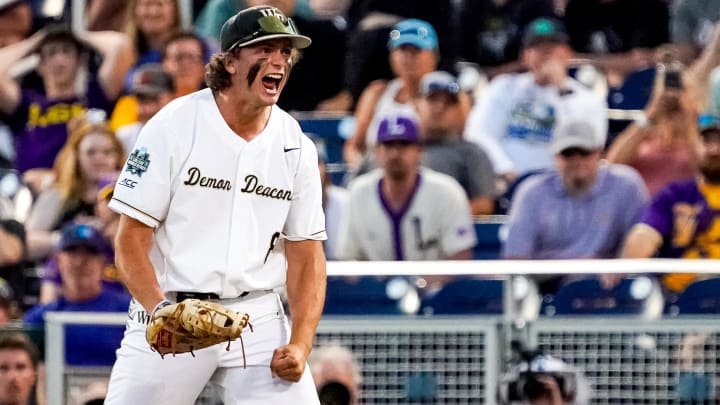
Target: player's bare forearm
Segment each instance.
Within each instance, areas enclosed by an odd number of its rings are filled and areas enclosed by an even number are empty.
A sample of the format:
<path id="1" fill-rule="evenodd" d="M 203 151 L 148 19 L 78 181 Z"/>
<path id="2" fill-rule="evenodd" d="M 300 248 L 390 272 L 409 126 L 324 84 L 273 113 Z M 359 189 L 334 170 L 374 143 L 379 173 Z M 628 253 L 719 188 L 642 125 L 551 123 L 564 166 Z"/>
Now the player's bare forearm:
<path id="1" fill-rule="evenodd" d="M 150 313 L 156 305 L 164 299 L 164 295 L 160 288 L 152 265 L 149 259 L 148 254 L 152 243 L 153 229 L 142 223 L 123 214 L 120 219 L 116 237 L 115 250 L 116 265 L 121 278 L 132 295 Z"/>
<path id="2" fill-rule="evenodd" d="M 300 346 L 307 356 L 310 352 L 317 327 L 322 314 L 325 299 L 326 285 L 326 263 L 321 241 L 307 240 L 303 241 L 287 241 L 285 249 L 288 263 L 287 284 L 288 301 L 292 323 L 292 331 L 290 343 Z"/>

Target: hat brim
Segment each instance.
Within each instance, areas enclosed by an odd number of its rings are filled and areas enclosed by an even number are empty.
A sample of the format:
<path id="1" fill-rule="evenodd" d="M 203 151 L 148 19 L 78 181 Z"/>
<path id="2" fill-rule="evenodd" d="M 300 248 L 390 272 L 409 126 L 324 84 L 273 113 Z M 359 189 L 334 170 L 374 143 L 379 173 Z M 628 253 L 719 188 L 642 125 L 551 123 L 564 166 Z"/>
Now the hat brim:
<path id="1" fill-rule="evenodd" d="M 525 40 L 524 48 L 530 48 L 542 44 L 548 44 L 567 45 L 569 42 L 569 37 L 565 34 L 560 33 L 551 35 L 543 36 L 537 36 L 526 41 Z"/>
<path id="2" fill-rule="evenodd" d="M 164 93 L 168 93 L 170 94 L 175 93 L 171 90 L 156 86 L 145 85 L 141 85 L 131 89 L 129 93 L 133 95 L 139 96 L 156 97 Z"/>
<path id="3" fill-rule="evenodd" d="M 593 151 L 599 149 L 599 146 L 583 137 L 565 137 L 551 144 L 551 149 L 554 154 L 559 154 L 563 151 L 567 149 L 573 148 L 577 148 L 589 151 Z"/>
<path id="4" fill-rule="evenodd" d="M 425 40 L 418 37 L 411 36 L 407 36 L 407 37 L 389 41 L 389 48 L 394 49 L 403 45 L 412 45 L 417 47 L 421 49 L 434 49 L 436 48 L 435 44 L 431 41 Z"/>
<path id="5" fill-rule="evenodd" d="M 244 47 L 260 42 L 273 39 L 286 38 L 291 39 L 293 48 L 298 49 L 303 49 L 309 47 L 313 41 L 308 37 L 303 35 L 295 34 L 269 34 L 244 42 L 237 42 L 228 48 L 227 52 L 232 50 L 236 48 Z"/>

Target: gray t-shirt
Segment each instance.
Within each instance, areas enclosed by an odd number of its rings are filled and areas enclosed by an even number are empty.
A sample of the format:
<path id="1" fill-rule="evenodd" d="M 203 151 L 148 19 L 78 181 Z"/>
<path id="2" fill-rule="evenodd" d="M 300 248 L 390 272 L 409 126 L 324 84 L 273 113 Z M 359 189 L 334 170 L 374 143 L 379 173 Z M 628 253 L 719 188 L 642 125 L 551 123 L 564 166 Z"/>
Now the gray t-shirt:
<path id="1" fill-rule="evenodd" d="M 481 197 L 488 197 L 493 198 L 495 194 L 495 177 L 492 164 L 484 151 L 478 146 L 470 142 L 459 139 L 453 139 L 439 142 L 425 143 L 423 146 L 422 165 L 452 177 L 461 185 L 470 199 Z"/>

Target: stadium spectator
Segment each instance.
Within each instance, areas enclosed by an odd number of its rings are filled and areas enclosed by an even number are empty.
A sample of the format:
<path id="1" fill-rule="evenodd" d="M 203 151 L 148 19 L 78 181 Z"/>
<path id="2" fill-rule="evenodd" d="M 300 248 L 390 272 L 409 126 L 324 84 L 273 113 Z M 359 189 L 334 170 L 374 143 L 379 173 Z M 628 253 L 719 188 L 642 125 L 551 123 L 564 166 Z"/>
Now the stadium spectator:
<path id="1" fill-rule="evenodd" d="M 0 48 L 19 42 L 29 36 L 33 27 L 33 15 L 31 6 L 27 2 L 18 0 L 11 0 L 0 3 Z"/>
<path id="2" fill-rule="evenodd" d="M 720 1 L 716 0 L 675 0 L 670 25 L 672 41 L 677 48 L 681 62 L 689 64 L 699 56 L 701 51 L 709 44 L 713 36 L 713 31 L 718 21 L 720 21 Z"/>
<path id="3" fill-rule="evenodd" d="M 118 138 L 122 143 L 125 157 L 130 154 L 142 128 L 159 110 L 175 98 L 176 90 L 173 78 L 166 72 L 160 64 L 149 63 L 144 65 L 137 69 L 133 80 L 133 84 L 130 90 L 130 96 L 134 99 L 136 107 L 135 114 L 135 121 L 120 127 L 115 131 Z"/>
<path id="4" fill-rule="evenodd" d="M 522 57 L 530 72 L 525 73 L 499 76 L 490 82 L 481 99 L 471 112 L 464 133 L 465 138 L 483 147 L 491 159 L 496 174 L 503 176 L 510 184 L 519 177 L 530 172 L 549 169 L 553 166 L 553 154 L 550 147 L 556 125 L 576 119 L 586 120 L 594 127 L 592 133 L 605 140 L 607 129 L 606 104 L 601 97 L 568 76 L 567 69 L 572 52 L 568 44 L 568 37 L 559 21 L 542 18 L 532 22 L 524 34 Z"/>
<path id="5" fill-rule="evenodd" d="M 86 114 L 75 117 L 68 125 L 70 135 L 67 143 L 58 155 L 55 165 L 56 182 L 53 186 L 39 195 L 26 222 L 28 253 L 30 259 L 37 260 L 46 257 L 53 249 L 59 235 L 57 231 L 65 224 L 76 221 L 86 222 L 93 217 L 99 183 L 102 178 L 113 174 L 121 170 L 124 160 L 123 146 L 104 120 L 103 111 L 90 110 Z"/>
<path id="6" fill-rule="evenodd" d="M 531 21 L 543 17 L 555 17 L 555 5 L 553 0 L 492 0 L 490 1 L 465 1 L 461 2 L 459 13 L 459 56 L 462 60 L 475 63 L 481 68 L 488 78 L 493 78 L 499 74 L 519 72 L 526 68 L 519 57 L 522 46 L 522 35 Z"/>
<path id="7" fill-rule="evenodd" d="M 62 279 L 61 296 L 56 300 L 47 304 L 33 307 L 23 316 L 26 325 L 42 326 L 45 322 L 45 314 L 54 311 L 77 312 L 126 312 L 130 297 L 103 289 L 102 276 L 107 260 L 107 253 L 112 247 L 99 230 L 89 225 L 78 224 L 68 226 L 63 229 L 57 253 L 57 260 Z M 69 365 L 112 365 L 115 359 L 115 350 L 119 347 L 124 328 L 103 326 L 68 326 L 65 330 L 66 360 Z"/>
<path id="8" fill-rule="evenodd" d="M 8 121 L 16 136 L 16 167 L 24 176 L 25 181 L 36 192 L 41 191 L 56 157 L 68 138 L 66 125 L 69 120 L 89 108 L 110 109 L 110 101 L 115 99 L 122 89 L 121 81 L 127 70 L 127 57 L 123 54 L 128 50 L 126 38 L 123 34 L 108 31 L 83 33 L 78 37 L 65 27 L 51 27 L 41 30 L 26 40 L 0 49 L 0 111 L 11 115 Z M 40 91 L 22 88 L 10 75 L 10 70 L 19 60 L 32 52 L 37 52 L 40 56 L 39 63 L 36 69 L 44 84 L 44 91 Z M 92 73 L 83 85 L 78 86 L 78 81 L 87 64 L 85 56 L 90 45 L 104 56 L 96 77 Z M 35 175 L 27 173 L 30 169 L 39 169 Z"/>
<path id="9" fill-rule="evenodd" d="M 308 362 L 315 385 L 318 390 L 321 405 L 354 405 L 360 403 L 360 387 L 362 380 L 359 366 L 352 352 L 345 347 L 334 344 L 314 348 L 309 357 Z"/>
<path id="10" fill-rule="evenodd" d="M 205 87 L 204 77 L 205 71 L 205 61 L 209 60 L 210 51 L 208 46 L 200 36 L 188 31 L 181 31 L 168 39 L 164 47 L 161 55 L 163 69 L 172 77 L 175 84 L 175 96 L 178 97 L 186 95 Z"/>
<path id="11" fill-rule="evenodd" d="M 39 350 L 24 333 L 13 332 L 5 332 L 0 335 L 0 404 L 37 405 L 33 398 L 33 389 L 38 380 Z"/>
<path id="12" fill-rule="evenodd" d="M 452 0 L 396 0 L 392 1 L 374 0 L 352 0 L 347 15 L 349 37 L 346 58 L 344 80 L 345 90 L 332 100 L 320 107 L 325 110 L 351 110 L 367 87 L 375 80 L 390 80 L 396 75 L 388 56 L 387 39 L 394 25 L 405 19 L 418 19 L 426 22 L 434 28 L 438 35 L 438 64 L 445 70 L 453 70 L 456 52 L 456 43 L 454 27 L 454 9 Z"/>
<path id="13" fill-rule="evenodd" d="M 350 196 L 347 209 L 342 222 L 337 251 L 338 258 L 348 260 L 415 260 L 470 259 L 476 240 L 467 197 L 459 184 L 451 177 L 420 166 L 421 148 L 417 125 L 414 118 L 403 116 L 387 117 L 380 122 L 375 150 L 380 168 L 356 178 L 349 186 Z M 438 203 L 438 197 L 442 195 L 442 204 Z"/>
<path id="14" fill-rule="evenodd" d="M 167 40 L 181 30 L 180 9 L 179 0 L 131 0 L 127 6 L 128 14 L 125 31 L 132 43 L 133 55 L 130 59 L 132 63 L 132 67 L 125 77 L 124 89 L 130 89 L 136 69 L 147 63 L 161 63 L 161 52 Z"/>
<path id="15" fill-rule="evenodd" d="M 564 19 L 570 39 L 570 44 L 580 58 L 588 59 L 606 73 L 610 86 L 619 88 L 626 76 L 635 71 L 643 70 L 654 66 L 655 48 L 669 42 L 669 8 L 667 0 L 570 0 L 566 6 Z"/>
<path id="16" fill-rule="evenodd" d="M 556 170 L 535 176 L 520 185 L 512 202 L 509 215 L 507 239 L 503 245 L 502 256 L 508 259 L 551 259 L 612 258 L 617 257 L 623 241 L 629 230 L 639 219 L 648 199 L 647 192 L 640 176 L 632 169 L 626 166 L 600 163 L 604 139 L 593 124 L 583 121 L 571 121 L 558 125 L 550 150 L 555 154 Z M 561 277 L 554 276 L 548 277 L 536 277 L 541 293 L 552 293 L 562 281 Z"/>
<path id="17" fill-rule="evenodd" d="M 696 124 L 697 115 L 691 96 L 683 85 L 681 71 L 660 71 L 657 75 L 657 83 L 650 103 L 645 112 L 645 116 L 628 127 L 613 141 L 607 152 L 607 158 L 610 162 L 628 165 L 637 170 L 642 177 L 648 189 L 650 196 L 655 196 L 657 192 L 670 182 L 693 178 L 697 173 L 697 147 L 698 133 Z"/>
<path id="18" fill-rule="evenodd" d="M 474 144 L 462 139 L 462 127 L 458 127 L 457 122 L 465 122 L 457 116 L 462 113 L 460 106 L 460 97 L 467 97 L 466 93 L 462 92 L 456 79 L 449 72 L 437 71 L 424 75 L 420 84 L 420 98 L 417 104 L 419 130 L 423 142 L 421 163 L 425 167 L 453 177 L 463 188 L 469 199 L 472 215 L 492 214 L 494 209 L 495 177 L 491 163 L 484 151 Z"/>
<path id="19" fill-rule="evenodd" d="M 113 245 L 119 222 L 120 215 L 109 209 L 108 205 L 112 197 L 117 176 L 115 175 L 101 178 L 94 212 L 96 216 L 90 221 Z M 38 303 L 44 304 L 54 301 L 61 295 L 62 277 L 59 270 L 56 257 L 52 256 L 43 266 Z M 108 262 L 103 271 L 103 288 L 109 291 L 114 291 L 120 293 L 127 293 L 125 286 L 119 279 L 117 269 L 114 264 L 114 248 L 108 255 Z"/>
<path id="20" fill-rule="evenodd" d="M 205 69 L 205 63 L 209 58 L 209 50 L 202 38 L 189 31 L 180 31 L 169 38 L 161 53 L 161 68 L 170 75 L 174 84 L 174 97 L 180 97 L 205 87 L 204 81 Z M 132 93 L 132 86 L 128 94 L 120 98 L 116 104 L 112 114 L 110 124 L 114 130 L 126 125 L 130 125 L 143 120 L 138 118 L 138 100 Z M 154 68 L 158 63 L 147 63 Z M 133 81 L 139 77 L 136 71 Z M 141 66 L 138 71 L 143 70 Z"/>
<path id="21" fill-rule="evenodd" d="M 390 62 L 395 78 L 389 81 L 379 80 L 370 83 L 362 92 L 355 113 L 356 126 L 352 137 L 346 141 L 344 149 L 344 159 L 353 168 L 358 168 L 365 153 L 372 150 L 376 140 L 379 123 L 386 117 L 397 115 L 416 116 L 415 102 L 419 97 L 420 80 L 425 74 L 435 70 L 438 60 L 438 38 L 433 27 L 425 21 L 414 19 L 400 21 L 390 33 L 387 45 L 390 50 Z"/>
<path id="22" fill-rule="evenodd" d="M 643 214 L 640 222 L 633 227 L 622 249 L 622 258 L 647 258 L 656 256 L 664 258 L 709 259 L 720 259 L 720 246 L 718 234 L 720 203 L 720 116 L 701 116 L 699 120 L 701 139 L 697 142 L 699 150 L 698 166 L 700 174 L 697 178 L 671 183 L 661 190 L 653 199 Z M 671 291 L 680 292 L 696 277 L 691 274 L 669 274 L 663 277 L 663 285 Z M 622 275 L 604 275 L 602 279 L 606 285 L 611 286 L 617 283 Z"/>

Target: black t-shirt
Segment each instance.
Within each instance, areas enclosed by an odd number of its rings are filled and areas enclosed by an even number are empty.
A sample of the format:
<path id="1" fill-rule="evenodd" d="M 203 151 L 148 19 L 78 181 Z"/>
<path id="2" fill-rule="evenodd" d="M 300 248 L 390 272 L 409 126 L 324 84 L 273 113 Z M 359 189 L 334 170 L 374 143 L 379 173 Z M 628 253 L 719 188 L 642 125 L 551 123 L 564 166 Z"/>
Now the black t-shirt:
<path id="1" fill-rule="evenodd" d="M 536 18 L 545 17 L 554 17 L 553 0 L 511 0 L 501 6 L 497 6 L 494 1 L 465 1 L 460 11 L 459 32 L 460 40 L 459 53 L 461 58 L 467 61 L 476 63 L 481 66 L 497 66 L 518 59 L 521 48 L 521 40 L 525 27 Z"/>
<path id="2" fill-rule="evenodd" d="M 315 110 L 318 103 L 335 95 L 343 89 L 343 69 L 346 47 L 346 33 L 344 23 L 341 19 L 325 20 L 308 20 L 298 16 L 292 17 L 298 28 L 299 32 L 312 38 L 312 45 L 302 51 L 302 58 L 293 68 L 288 81 L 277 104 L 285 110 L 310 111 Z"/>
<path id="3" fill-rule="evenodd" d="M 635 48 L 653 48 L 669 42 L 669 10 L 667 2 L 663 0 L 617 0 L 608 2 L 599 0 L 570 0 L 566 8 L 565 17 L 565 24 L 574 50 L 578 52 L 601 54 L 626 52 Z"/>

